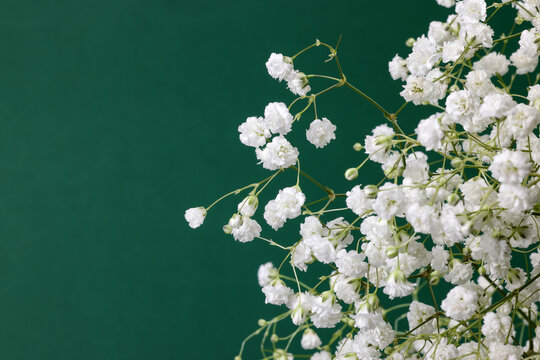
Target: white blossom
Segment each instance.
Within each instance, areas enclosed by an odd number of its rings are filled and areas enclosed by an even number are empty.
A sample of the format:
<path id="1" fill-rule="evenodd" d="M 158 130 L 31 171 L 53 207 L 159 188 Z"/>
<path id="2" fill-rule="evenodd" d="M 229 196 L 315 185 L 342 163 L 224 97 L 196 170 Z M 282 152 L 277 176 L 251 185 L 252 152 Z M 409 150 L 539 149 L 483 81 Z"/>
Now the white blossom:
<path id="1" fill-rule="evenodd" d="M 335 134 L 336 126 L 331 123 L 326 117 L 321 120 L 317 119 L 311 123 L 309 128 L 306 132 L 306 136 L 309 142 L 316 146 L 318 148 L 322 148 L 326 146 L 331 140 L 335 139 Z"/>

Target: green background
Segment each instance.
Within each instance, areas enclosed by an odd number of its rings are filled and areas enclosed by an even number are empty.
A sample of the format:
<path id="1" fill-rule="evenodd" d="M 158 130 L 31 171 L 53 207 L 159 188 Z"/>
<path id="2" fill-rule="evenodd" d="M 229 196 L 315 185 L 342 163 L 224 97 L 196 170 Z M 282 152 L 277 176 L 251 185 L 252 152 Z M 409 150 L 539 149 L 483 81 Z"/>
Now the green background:
<path id="1" fill-rule="evenodd" d="M 435 1 L 235 1 L 136 1 L 132 0 L 52 1 L 1 0 L 0 5 L 0 327 L 0 359 L 233 359 L 243 338 L 256 328 L 256 319 L 274 314 L 278 310 L 266 305 L 255 275 L 260 263 L 281 261 L 281 252 L 257 241 L 241 245 L 220 230 L 234 211 L 238 198 L 225 201 L 210 212 L 203 227 L 192 231 L 182 219 L 186 208 L 208 204 L 224 193 L 268 176 L 269 172 L 257 164 L 252 150 L 239 143 L 237 127 L 247 116 L 262 115 L 268 101 L 290 102 L 293 98 L 284 85 L 268 77 L 264 64 L 272 51 L 290 55 L 318 39 L 334 45 L 341 33 L 340 55 L 347 78 L 390 110 L 400 107 L 400 82 L 391 81 L 386 65 L 396 52 L 406 56 L 405 39 L 425 33 L 430 19 L 445 20 L 449 10 L 437 6 Z M 351 145 L 384 120 L 369 104 L 344 87 L 318 100 L 319 117 L 325 116 L 338 126 L 337 139 L 322 152 L 305 141 L 305 131 L 314 116 L 310 110 L 289 137 L 300 149 L 303 168 L 339 193 L 353 186 L 340 177 L 344 170 L 361 162 L 361 155 L 352 151 Z M 319 48 L 294 63 L 304 71 L 335 75 L 335 65 L 322 63 L 328 53 Z M 263 224 L 264 234 L 283 244 L 296 241 L 298 224 L 293 222 L 277 235 Z M 275 196 L 278 188 L 294 184 L 294 174 L 288 172 L 261 197 L 262 204 Z M 399 121 L 410 130 L 419 119 L 410 106 Z M 363 184 L 380 178 L 377 166 L 359 175 Z M 256 342 L 246 351 L 244 359 L 259 358 Z M 313 87 L 320 90 L 329 83 L 313 81 Z M 305 182 L 306 192 L 318 193 Z"/>

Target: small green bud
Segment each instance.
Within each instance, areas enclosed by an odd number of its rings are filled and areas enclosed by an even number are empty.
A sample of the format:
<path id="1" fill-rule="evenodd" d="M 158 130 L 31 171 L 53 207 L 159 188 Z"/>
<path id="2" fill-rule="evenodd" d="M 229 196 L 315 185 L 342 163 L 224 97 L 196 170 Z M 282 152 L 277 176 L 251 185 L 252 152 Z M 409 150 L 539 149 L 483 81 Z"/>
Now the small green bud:
<path id="1" fill-rule="evenodd" d="M 345 174 L 345 178 L 350 181 L 356 179 L 358 176 L 358 170 L 355 168 L 350 168 L 346 170 Z"/>
<path id="2" fill-rule="evenodd" d="M 238 355 L 234 357 L 234 360 L 242 360 L 241 356 Z"/>
<path id="3" fill-rule="evenodd" d="M 446 199 L 447 203 L 453 206 L 457 204 L 459 202 L 460 198 L 456 193 L 451 193 L 453 194 L 448 195 Z"/>
<path id="4" fill-rule="evenodd" d="M 231 234 L 233 229 L 229 224 L 227 224 L 223 226 L 223 232 L 226 234 Z"/>
<path id="5" fill-rule="evenodd" d="M 464 161 L 460 158 L 456 157 L 451 160 L 451 166 L 457 169 L 461 169 L 464 165 Z"/>
<path id="6" fill-rule="evenodd" d="M 460 90 L 459 86 L 456 84 L 454 84 L 450 86 L 449 89 L 450 92 L 455 92 Z"/>
<path id="7" fill-rule="evenodd" d="M 411 47 L 415 44 L 416 40 L 415 39 L 411 37 L 412 38 L 407 39 L 405 43 L 407 45 L 405 46 Z"/>
<path id="8" fill-rule="evenodd" d="M 265 319 L 259 319 L 258 321 L 258 325 L 262 327 L 263 325 L 264 327 L 267 323 Z"/>
<path id="9" fill-rule="evenodd" d="M 279 341 L 279 337 L 275 334 L 272 334 L 270 338 L 270 341 L 273 343 L 275 343 Z"/>
<path id="10" fill-rule="evenodd" d="M 478 273 L 482 276 L 486 275 L 487 272 L 484 266 L 483 265 L 478 269 Z"/>
<path id="11" fill-rule="evenodd" d="M 372 199 L 376 198 L 378 192 L 378 188 L 374 185 L 367 185 L 366 187 L 365 185 L 364 191 L 365 195 L 369 198 Z"/>
<path id="12" fill-rule="evenodd" d="M 438 285 L 440 279 L 442 275 L 439 271 L 434 271 L 429 274 L 429 283 L 432 285 Z"/>
<path id="13" fill-rule="evenodd" d="M 503 235 L 501 231 L 496 230 L 492 232 L 492 237 L 496 239 L 501 239 Z"/>
<path id="14" fill-rule="evenodd" d="M 380 135 L 376 137 L 374 143 L 377 146 L 385 147 L 389 147 L 393 144 L 392 143 L 393 136 Z"/>
<path id="15" fill-rule="evenodd" d="M 362 150 L 365 147 L 362 144 L 357 142 L 358 143 L 356 143 L 353 145 L 353 149 L 358 152 Z"/>
<path id="16" fill-rule="evenodd" d="M 385 252 L 387 256 L 387 257 L 391 259 L 396 257 L 398 254 L 398 249 L 394 246 L 389 246 L 386 250 Z"/>
<path id="17" fill-rule="evenodd" d="M 471 253 L 471 249 L 467 246 L 463 248 L 463 253 L 465 256 L 469 256 Z"/>
<path id="18" fill-rule="evenodd" d="M 521 25 L 523 23 L 524 19 L 522 17 L 518 16 L 515 18 L 515 22 L 517 25 Z"/>

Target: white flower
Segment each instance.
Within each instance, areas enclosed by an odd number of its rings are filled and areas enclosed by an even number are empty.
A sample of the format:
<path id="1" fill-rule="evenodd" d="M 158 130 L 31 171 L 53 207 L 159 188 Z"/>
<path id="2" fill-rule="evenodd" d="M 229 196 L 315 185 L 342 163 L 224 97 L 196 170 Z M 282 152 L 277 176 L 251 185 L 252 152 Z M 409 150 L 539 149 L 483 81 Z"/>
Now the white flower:
<path id="1" fill-rule="evenodd" d="M 318 347 L 322 344 L 322 342 L 318 336 L 312 329 L 309 328 L 304 331 L 301 341 L 301 345 L 303 349 L 308 350 L 314 349 Z"/>
<path id="2" fill-rule="evenodd" d="M 525 74 L 534 71 L 537 66 L 538 62 L 538 56 L 534 56 L 532 57 L 527 55 L 523 49 L 519 49 L 511 55 L 510 58 L 512 65 L 516 67 L 516 74 Z"/>
<path id="3" fill-rule="evenodd" d="M 412 301 L 407 314 L 407 318 L 409 325 L 409 329 L 416 329 L 411 332 L 414 334 L 430 334 L 434 332 L 436 328 L 436 320 L 434 317 L 431 321 L 427 321 L 429 317 L 435 314 L 435 308 L 417 301 Z M 420 327 L 419 325 L 423 323 Z"/>
<path id="4" fill-rule="evenodd" d="M 493 161 L 489 168 L 493 176 L 502 183 L 517 184 L 521 183 L 529 173 L 531 169 L 531 165 L 527 154 L 522 152 L 505 149 L 493 157 Z"/>
<path id="5" fill-rule="evenodd" d="M 494 91 L 495 87 L 491 81 L 489 73 L 483 70 L 475 70 L 468 73 L 466 77 L 467 80 L 465 85 L 467 89 L 479 96 L 484 96 Z"/>
<path id="6" fill-rule="evenodd" d="M 238 227 L 234 228 L 233 226 L 232 234 L 235 240 L 245 243 L 253 240 L 254 238 L 259 236 L 262 229 L 258 223 L 254 220 L 248 217 L 244 216 L 242 218 L 242 224 Z"/>
<path id="7" fill-rule="evenodd" d="M 370 155 L 370 160 L 380 163 L 384 163 L 388 157 L 388 153 L 390 149 L 391 145 L 391 140 L 395 132 L 388 125 L 382 124 L 374 128 L 371 135 L 366 136 L 364 145 L 366 154 Z"/>
<path id="8" fill-rule="evenodd" d="M 478 310 L 478 301 L 479 299 L 478 290 L 475 284 L 468 283 L 466 284 L 457 286 L 450 290 L 441 304 L 441 308 L 445 311 L 447 316 L 455 320 L 465 320 L 471 317 Z"/>
<path id="9" fill-rule="evenodd" d="M 360 278 L 365 277 L 368 265 L 365 261 L 364 263 L 365 254 L 356 252 L 355 250 L 350 250 L 348 253 L 344 248 L 337 253 L 336 258 L 337 256 L 336 265 L 340 273 L 348 277 L 356 278 Z"/>
<path id="10" fill-rule="evenodd" d="M 315 298 L 312 304 L 312 313 L 311 320 L 316 328 L 332 328 L 340 321 L 341 317 L 341 305 L 335 303 L 331 297 L 325 299 L 324 292 L 323 295 Z"/>
<path id="11" fill-rule="evenodd" d="M 510 63 L 508 59 L 504 55 L 494 52 L 492 52 L 482 57 L 480 60 L 475 62 L 473 66 L 475 70 L 482 70 L 491 76 L 496 75 L 494 74 L 504 75 L 508 72 L 508 68 Z"/>
<path id="12" fill-rule="evenodd" d="M 206 214 L 206 209 L 203 207 L 194 207 L 196 208 L 191 208 L 185 211 L 185 218 L 191 228 L 197 228 L 203 224 Z"/>
<path id="13" fill-rule="evenodd" d="M 251 195 L 250 195 L 246 197 L 238 204 L 238 210 L 240 214 L 248 217 L 252 217 L 254 215 L 256 210 L 258 206 L 258 200 L 257 196 Z"/>
<path id="14" fill-rule="evenodd" d="M 365 216 L 368 211 L 372 209 L 372 199 L 369 198 L 366 193 L 362 188 L 361 190 L 361 185 L 357 185 L 346 193 L 347 198 L 346 199 L 346 203 L 348 208 L 350 209 L 356 214 L 360 216 Z"/>
<path id="15" fill-rule="evenodd" d="M 276 278 L 278 274 L 277 270 L 271 262 L 267 262 L 267 263 L 260 265 L 260 266 L 257 273 L 258 278 L 258 282 L 261 287 L 263 287 L 269 284 Z"/>
<path id="16" fill-rule="evenodd" d="M 396 297 L 404 297 L 410 295 L 414 290 L 417 284 L 408 282 L 407 281 L 405 276 L 401 270 L 397 269 L 392 272 L 386 281 L 383 291 L 386 294 L 392 299 Z"/>
<path id="17" fill-rule="evenodd" d="M 291 131 L 291 127 L 293 122 L 293 117 L 290 113 L 287 107 L 284 103 L 280 102 L 273 102 L 268 104 L 265 108 L 264 115 L 264 124 L 272 133 L 277 134 L 284 135 Z"/>
<path id="18" fill-rule="evenodd" d="M 521 213 L 532 208 L 533 202 L 529 188 L 516 184 L 511 183 L 509 184 L 501 184 L 499 189 L 498 196 L 501 207 L 505 208 L 509 211 L 515 213 Z"/>
<path id="19" fill-rule="evenodd" d="M 458 20 L 463 24 L 475 24 L 480 21 L 484 21 L 486 17 L 486 4 L 484 0 L 464 0 L 456 3 L 455 9 L 458 16 Z"/>
<path id="20" fill-rule="evenodd" d="M 453 259 L 450 263 L 450 270 L 444 277 L 445 280 L 453 284 L 457 285 L 461 285 L 466 283 L 470 281 L 473 274 L 473 269 L 471 264 L 464 264 L 457 259 Z"/>
<path id="21" fill-rule="evenodd" d="M 494 341 L 497 342 L 505 342 L 507 334 L 508 334 L 512 325 L 512 319 L 510 316 L 500 313 L 490 312 L 485 314 L 483 318 L 483 325 L 481 329 L 483 335 L 486 336 L 486 340 L 490 343 Z"/>
<path id="22" fill-rule="evenodd" d="M 531 106 L 523 104 L 518 104 L 507 112 L 507 117 L 506 122 L 508 122 L 509 129 L 516 140 L 517 139 L 527 137 L 540 122 L 540 118 L 538 115 L 538 110 Z"/>
<path id="23" fill-rule="evenodd" d="M 312 259 L 312 253 L 310 248 L 305 241 L 301 241 L 295 247 L 291 257 L 291 262 L 294 266 L 303 271 L 307 271 L 307 265 Z"/>
<path id="24" fill-rule="evenodd" d="M 282 227 L 287 219 L 279 209 L 279 204 L 275 200 L 271 200 L 266 204 L 264 211 L 264 218 L 268 224 L 275 230 L 276 230 Z"/>
<path id="25" fill-rule="evenodd" d="M 329 352 L 325 351 L 321 351 L 314 354 L 313 355 L 310 359 L 311 360 L 332 360 L 332 356 Z"/>
<path id="26" fill-rule="evenodd" d="M 436 0 L 439 5 L 449 8 L 455 5 L 455 0 Z"/>
<path id="27" fill-rule="evenodd" d="M 285 57 L 281 54 L 272 53 L 266 63 L 266 67 L 271 77 L 280 81 L 289 79 L 293 70 L 292 59 Z"/>
<path id="28" fill-rule="evenodd" d="M 388 64 L 390 74 L 393 80 L 401 79 L 401 80 L 405 81 L 407 78 L 409 74 L 406 61 L 398 55 L 396 54 L 393 59 L 389 62 L 389 66 Z"/>
<path id="29" fill-rule="evenodd" d="M 505 345 L 504 342 L 493 342 L 489 344 L 489 360 L 517 360 L 521 359 L 524 351 L 521 346 L 515 346 L 508 344 Z"/>
<path id="30" fill-rule="evenodd" d="M 484 97 L 483 102 L 479 109 L 479 113 L 480 113 L 482 117 L 489 117 L 500 118 L 504 117 L 507 112 L 517 105 L 510 95 L 506 94 L 498 93 L 492 93 Z"/>
<path id="31" fill-rule="evenodd" d="M 420 105 L 424 102 L 435 102 L 440 99 L 440 94 L 436 90 L 433 82 L 429 80 L 423 76 L 418 76 L 412 75 L 407 78 L 407 81 L 405 85 L 403 85 L 404 90 L 400 94 L 407 102 L 412 102 L 416 105 Z"/>
<path id="32" fill-rule="evenodd" d="M 379 193 L 378 191 L 377 197 L 373 205 L 375 212 L 382 218 L 388 220 L 395 216 L 402 216 L 406 206 L 406 199 L 404 194 L 402 188 L 391 183 L 387 182 L 379 188 Z"/>
<path id="33" fill-rule="evenodd" d="M 264 217 L 268 224 L 276 230 L 282 226 L 287 219 L 292 219 L 298 217 L 301 212 L 301 208 L 305 201 L 305 196 L 297 186 L 292 187 L 288 187 L 281 190 L 279 192 L 275 199 L 270 201 L 265 207 Z"/>
<path id="34" fill-rule="evenodd" d="M 306 136 L 309 142 L 310 142 L 318 148 L 322 148 L 326 146 L 330 141 L 336 138 L 334 133 L 337 127 L 331 123 L 326 117 L 321 120 L 317 119 L 312 122 L 308 130 L 306 130 Z"/>
<path id="35" fill-rule="evenodd" d="M 407 209 L 406 214 L 407 221 L 414 227 L 415 232 L 429 234 L 435 230 L 437 226 L 437 215 L 434 208 L 428 205 L 420 205 L 416 203 L 412 203 Z"/>
<path id="36" fill-rule="evenodd" d="M 269 130 L 264 124 L 262 117 L 248 117 L 246 121 L 239 126 L 238 130 L 240 133 L 240 140 L 244 145 L 254 147 L 258 147 L 263 146 L 271 135 Z"/>
<path id="37" fill-rule="evenodd" d="M 293 290 L 285 286 L 284 282 L 278 278 L 273 280 L 270 284 L 264 286 L 262 290 L 266 297 L 265 302 L 270 304 L 279 305 L 286 304 L 288 301 L 290 296 L 293 295 Z"/>
<path id="38" fill-rule="evenodd" d="M 294 70 L 291 74 L 290 78 L 287 83 L 289 89 L 293 94 L 301 96 L 305 96 L 311 89 L 307 78 L 305 74 L 301 72 Z"/>
<path id="39" fill-rule="evenodd" d="M 280 168 L 286 168 L 296 163 L 298 158 L 299 153 L 296 147 L 294 147 L 281 135 L 273 138 L 271 142 L 267 144 L 264 149 L 257 148 L 256 151 L 257 158 L 262 162 L 264 168 L 270 170 L 276 170 Z"/>
<path id="40" fill-rule="evenodd" d="M 444 136 L 443 131 L 439 122 L 439 118 L 443 115 L 439 114 L 433 114 L 428 118 L 420 121 L 415 131 L 417 134 L 417 140 L 428 150 L 439 150 L 442 146 L 441 142 Z"/>
<path id="41" fill-rule="evenodd" d="M 423 35 L 416 40 L 413 46 L 413 50 L 406 60 L 408 68 L 412 75 L 423 77 L 430 71 L 440 58 L 440 56 L 434 43 Z"/>

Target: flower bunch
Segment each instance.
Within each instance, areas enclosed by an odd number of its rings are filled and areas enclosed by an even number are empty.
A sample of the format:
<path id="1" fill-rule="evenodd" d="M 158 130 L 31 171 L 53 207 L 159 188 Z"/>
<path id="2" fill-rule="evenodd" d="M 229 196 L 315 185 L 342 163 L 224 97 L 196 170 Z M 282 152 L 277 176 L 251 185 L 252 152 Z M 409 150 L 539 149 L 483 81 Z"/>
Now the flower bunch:
<path id="1" fill-rule="evenodd" d="M 485 0 L 436 0 L 441 5 L 456 10 L 444 21 L 431 21 L 427 34 L 407 41 L 412 50 L 405 58 L 397 55 L 388 63 L 391 78 L 402 81 L 404 105 L 392 114 L 348 81 L 342 70 L 335 47 L 318 41 L 291 57 L 273 53 L 266 64 L 270 76 L 286 83 L 291 92 L 298 96 L 292 103 L 269 102 L 262 117 L 250 117 L 239 126 L 240 142 L 252 148 L 263 167 L 274 172 L 267 178 L 233 191 L 209 206 L 188 209 L 185 216 L 191 227 L 200 227 L 209 208 L 225 197 L 249 191 L 223 229 L 241 243 L 261 239 L 286 251 L 285 258 L 277 268 L 270 261 L 260 266 L 257 278 L 268 303 L 285 307 L 284 313 L 270 320 L 259 320 L 259 327 L 248 339 L 261 334 L 263 359 L 292 360 L 291 345 L 297 337 L 306 357 L 316 360 L 341 359 L 531 359 L 540 357 L 540 333 L 537 303 L 540 299 L 540 169 L 540 140 L 538 130 L 540 119 L 540 74 L 534 73 L 538 62 L 540 35 L 540 0 L 508 0 L 487 4 Z M 316 98 L 337 87 L 348 87 L 376 107 L 387 120 L 353 147 L 367 156 L 362 163 L 345 171 L 345 177 L 354 182 L 367 160 L 380 164 L 383 176 L 379 184 L 355 185 L 342 195 L 321 184 L 300 168 L 299 151 L 285 137 L 308 109 L 315 108 L 315 118 L 306 131 L 307 140 L 319 149 L 335 139 L 336 127 L 327 118 L 317 119 Z M 280 229 L 288 220 L 299 218 L 299 240 L 289 245 L 261 237 L 262 227 L 253 217 L 258 209 L 260 193 L 286 169 L 297 172 L 297 182 L 284 188 L 264 206 L 263 218 L 274 231 Z M 325 47 L 339 74 L 334 76 L 301 73 L 294 69 L 294 59 L 314 47 Z M 408 103 L 434 108 L 434 114 L 419 121 L 414 134 L 405 134 L 396 120 Z M 306 272 L 315 261 L 324 265 L 328 271 L 312 287 L 301 281 L 297 271 Z M 497 36 L 491 26 L 502 9 L 514 11 L 514 22 L 505 34 Z M 306 204 L 306 196 L 300 187 L 300 178 L 315 183 L 325 195 Z M 277 324 L 289 318 L 296 327 L 290 335 L 277 335 Z M 311 95 L 311 78 L 325 79 L 333 84 Z M 381 305 L 396 297 L 406 301 L 389 308 Z M 344 198 L 347 208 L 332 208 L 338 198 Z M 302 101 L 306 105 L 299 112 L 290 111 Z M 327 338 L 323 335 L 323 328 L 333 329 Z M 241 359 L 245 341 L 237 358 Z"/>

